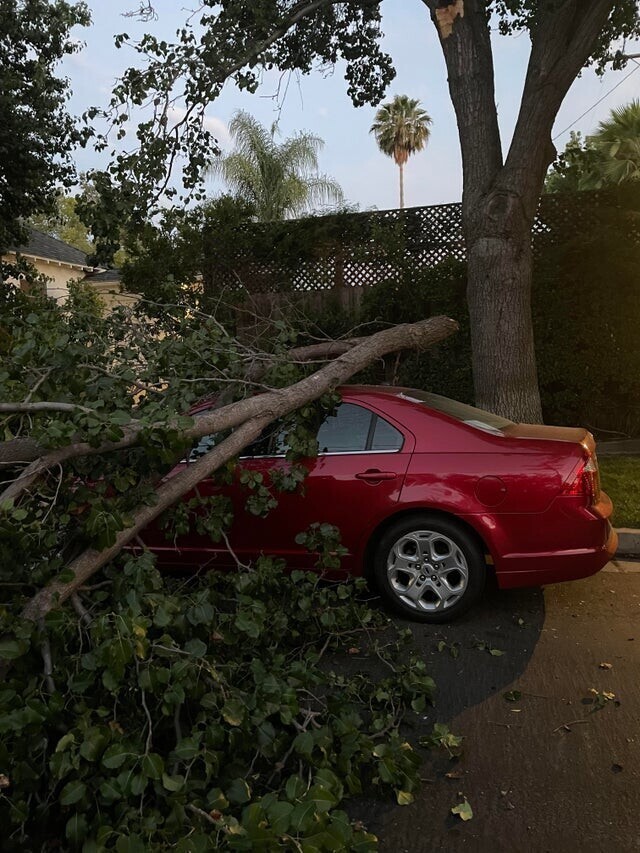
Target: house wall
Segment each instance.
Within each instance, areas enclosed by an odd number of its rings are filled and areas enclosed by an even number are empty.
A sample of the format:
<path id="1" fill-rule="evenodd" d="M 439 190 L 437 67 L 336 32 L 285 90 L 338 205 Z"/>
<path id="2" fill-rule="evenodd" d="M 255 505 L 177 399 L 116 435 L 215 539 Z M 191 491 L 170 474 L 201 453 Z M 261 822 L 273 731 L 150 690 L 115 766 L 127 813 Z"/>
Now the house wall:
<path id="1" fill-rule="evenodd" d="M 69 293 L 68 286 L 70 281 L 77 280 L 84 280 L 87 273 L 85 269 L 62 263 L 53 260 L 49 261 L 24 255 L 25 259 L 41 274 L 47 277 L 47 295 L 61 303 L 65 302 L 68 298 Z M 107 312 L 120 305 L 131 306 L 135 304 L 140 297 L 135 294 L 121 292 L 119 282 L 90 282 L 92 288 L 97 292 L 104 304 Z M 15 255 L 7 255 L 2 258 L 8 262 L 15 262 Z M 8 279 L 14 283 L 21 284 L 14 280 Z"/>
<path id="2" fill-rule="evenodd" d="M 25 256 L 25 259 L 41 274 L 50 279 L 47 283 L 47 295 L 54 299 L 63 302 L 68 298 L 68 283 L 72 280 L 85 277 L 86 271 L 79 267 L 75 267 L 54 261 L 48 261 Z M 15 256 L 11 255 L 7 255 L 2 259 L 8 262 L 15 262 Z"/>
<path id="3" fill-rule="evenodd" d="M 101 283 L 96 282 L 90 284 L 105 305 L 105 310 L 108 312 L 118 306 L 133 307 L 140 297 L 136 294 L 125 292 L 121 292 L 118 284 L 112 282 L 106 283 Z"/>

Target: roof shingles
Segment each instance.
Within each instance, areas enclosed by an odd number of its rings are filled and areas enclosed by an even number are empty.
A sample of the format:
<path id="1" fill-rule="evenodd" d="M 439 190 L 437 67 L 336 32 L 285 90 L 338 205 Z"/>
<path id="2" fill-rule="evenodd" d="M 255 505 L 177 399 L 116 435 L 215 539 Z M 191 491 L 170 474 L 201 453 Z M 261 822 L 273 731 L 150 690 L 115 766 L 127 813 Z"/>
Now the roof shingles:
<path id="1" fill-rule="evenodd" d="M 31 228 L 28 244 L 11 248 L 11 252 L 77 266 L 87 269 L 94 269 L 87 261 L 87 255 L 80 250 L 58 239 Z"/>

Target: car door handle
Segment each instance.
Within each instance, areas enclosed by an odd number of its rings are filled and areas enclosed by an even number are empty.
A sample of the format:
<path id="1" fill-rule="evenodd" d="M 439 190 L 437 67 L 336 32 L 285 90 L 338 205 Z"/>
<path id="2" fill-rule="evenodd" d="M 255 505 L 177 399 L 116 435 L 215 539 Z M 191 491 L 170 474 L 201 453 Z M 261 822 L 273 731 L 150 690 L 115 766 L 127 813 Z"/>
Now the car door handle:
<path id="1" fill-rule="evenodd" d="M 396 473 L 388 471 L 381 471 L 377 469 L 368 469 L 370 470 L 355 474 L 356 478 L 362 480 L 369 482 L 377 482 L 385 480 L 392 480 L 398 477 Z"/>

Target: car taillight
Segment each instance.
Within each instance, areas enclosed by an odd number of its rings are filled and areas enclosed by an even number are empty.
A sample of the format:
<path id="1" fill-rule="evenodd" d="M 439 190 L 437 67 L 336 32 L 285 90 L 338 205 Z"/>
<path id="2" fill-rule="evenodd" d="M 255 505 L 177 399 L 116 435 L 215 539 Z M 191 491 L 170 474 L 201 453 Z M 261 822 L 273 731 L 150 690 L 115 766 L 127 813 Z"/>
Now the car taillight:
<path id="1" fill-rule="evenodd" d="M 596 503 L 600 495 L 600 485 L 598 464 L 595 455 L 589 455 L 586 459 L 582 461 L 574 471 L 563 489 L 563 494 L 568 495 L 579 496 L 583 495 L 588 498 L 591 503 Z"/>

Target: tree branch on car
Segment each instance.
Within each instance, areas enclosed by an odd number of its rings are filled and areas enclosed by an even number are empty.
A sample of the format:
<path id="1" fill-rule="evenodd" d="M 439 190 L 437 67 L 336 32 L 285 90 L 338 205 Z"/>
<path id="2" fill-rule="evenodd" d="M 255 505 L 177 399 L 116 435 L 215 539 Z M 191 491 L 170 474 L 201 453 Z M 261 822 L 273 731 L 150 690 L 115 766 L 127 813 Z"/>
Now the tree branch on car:
<path id="1" fill-rule="evenodd" d="M 41 590 L 26 604 L 22 616 L 35 622 L 62 605 L 100 569 L 111 560 L 151 522 L 206 478 L 236 456 L 257 437 L 269 423 L 294 411 L 338 386 L 383 356 L 402 349 L 424 350 L 447 338 L 458 329 L 458 324 L 448 317 L 435 317 L 415 323 L 396 326 L 364 338 L 323 367 L 299 381 L 285 388 L 272 390 L 216 409 L 198 418 L 184 433 L 190 440 L 232 428 L 233 432 L 204 456 L 175 475 L 157 485 L 155 504 L 142 506 L 133 514 L 130 525 L 119 532 L 113 545 L 103 550 L 87 549 L 68 565 L 65 574 L 71 573 L 72 580 L 57 579 Z M 141 426 L 135 424 L 126 428 L 126 435 L 118 442 L 109 442 L 95 449 L 83 441 L 51 452 L 32 464 L 22 477 L 5 490 L 3 499 L 16 500 L 32 482 L 50 466 L 53 455 L 59 462 L 79 456 L 121 449 L 135 445 L 141 435 Z"/>

